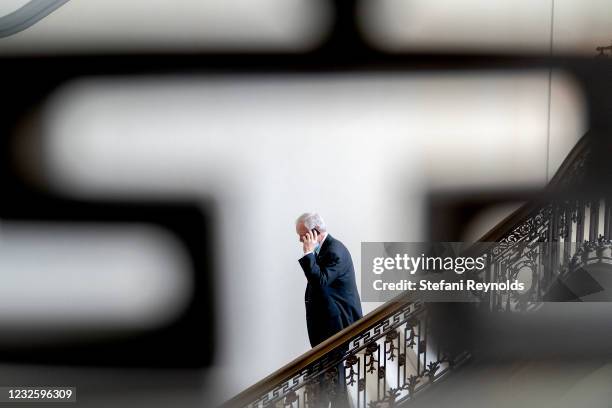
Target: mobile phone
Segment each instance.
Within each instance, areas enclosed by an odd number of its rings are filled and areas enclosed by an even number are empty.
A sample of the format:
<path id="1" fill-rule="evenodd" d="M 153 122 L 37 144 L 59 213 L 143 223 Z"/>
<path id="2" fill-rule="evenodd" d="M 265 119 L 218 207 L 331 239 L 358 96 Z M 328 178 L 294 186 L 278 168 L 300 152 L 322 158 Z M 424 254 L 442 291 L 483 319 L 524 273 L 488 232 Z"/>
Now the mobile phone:
<path id="1" fill-rule="evenodd" d="M 312 228 L 311 231 L 313 234 L 314 236 L 315 231 L 317 235 L 320 235 L 320 231 L 315 227 L 316 228 Z"/>

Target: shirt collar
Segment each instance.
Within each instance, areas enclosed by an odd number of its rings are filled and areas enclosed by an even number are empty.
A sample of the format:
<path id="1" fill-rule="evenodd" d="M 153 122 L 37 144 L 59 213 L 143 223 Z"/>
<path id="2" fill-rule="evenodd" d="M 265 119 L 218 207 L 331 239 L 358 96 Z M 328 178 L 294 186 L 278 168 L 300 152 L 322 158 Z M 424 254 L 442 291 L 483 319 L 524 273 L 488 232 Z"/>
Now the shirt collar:
<path id="1" fill-rule="evenodd" d="M 315 255 L 318 255 L 322 247 L 324 242 L 328 235 L 328 234 L 326 231 L 325 234 L 322 240 L 319 244 L 319 245 L 315 251 Z"/>

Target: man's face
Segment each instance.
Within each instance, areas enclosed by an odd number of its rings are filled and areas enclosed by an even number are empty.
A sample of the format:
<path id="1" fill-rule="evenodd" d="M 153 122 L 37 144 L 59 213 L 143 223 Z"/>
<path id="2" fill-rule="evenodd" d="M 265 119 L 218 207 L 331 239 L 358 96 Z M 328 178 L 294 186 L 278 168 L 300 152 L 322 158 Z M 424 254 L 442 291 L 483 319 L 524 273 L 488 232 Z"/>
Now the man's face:
<path id="1" fill-rule="evenodd" d="M 299 237 L 299 241 L 302 242 L 303 242 L 305 236 L 309 231 L 309 230 L 305 225 L 304 223 L 301 223 L 296 225 L 296 231 Z"/>

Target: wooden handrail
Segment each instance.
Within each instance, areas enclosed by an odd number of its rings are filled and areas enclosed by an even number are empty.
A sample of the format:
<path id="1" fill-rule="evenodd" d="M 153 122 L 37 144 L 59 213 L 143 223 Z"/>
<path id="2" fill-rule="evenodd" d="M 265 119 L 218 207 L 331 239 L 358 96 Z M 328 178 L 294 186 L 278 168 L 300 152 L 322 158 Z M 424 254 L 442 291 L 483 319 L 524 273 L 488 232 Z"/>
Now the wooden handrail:
<path id="1" fill-rule="evenodd" d="M 361 319 L 339 332 L 271 374 L 224 403 L 221 407 L 230 408 L 245 406 L 259 396 L 270 390 L 274 386 L 286 380 L 291 376 L 349 341 L 358 334 L 372 327 L 386 317 L 390 316 L 411 301 L 406 293 L 402 293 L 369 313 Z M 478 242 L 497 242 L 521 222 L 528 218 L 542 204 L 536 201 L 526 203 L 503 220 L 481 238 Z M 584 152 L 588 145 L 588 135 L 584 135 L 570 152 L 548 184 L 547 189 L 556 187 L 567 174 L 573 162 Z"/>

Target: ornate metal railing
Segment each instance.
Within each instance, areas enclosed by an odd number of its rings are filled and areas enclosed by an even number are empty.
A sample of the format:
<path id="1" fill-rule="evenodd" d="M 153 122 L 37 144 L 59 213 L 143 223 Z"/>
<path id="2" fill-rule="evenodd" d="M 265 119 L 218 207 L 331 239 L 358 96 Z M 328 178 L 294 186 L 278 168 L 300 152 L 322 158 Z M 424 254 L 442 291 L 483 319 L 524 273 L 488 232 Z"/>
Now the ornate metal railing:
<path id="1" fill-rule="evenodd" d="M 245 391 L 226 403 L 225 407 L 305 407 L 320 406 L 325 393 L 333 395 L 339 389 L 337 382 L 344 378 L 348 397 L 356 407 L 387 407 L 409 401 L 420 392 L 438 382 L 471 357 L 468 351 L 457 351 L 443 339 L 432 336 L 430 306 L 403 295 L 387 303 Z M 523 312 L 535 309 L 544 301 L 555 281 L 580 265 L 607 259 L 612 262 L 612 244 L 609 239 L 612 228 L 612 202 L 608 199 L 577 199 L 555 195 L 559 188 L 580 182 L 589 154 L 588 140 L 585 136 L 573 149 L 549 184 L 549 194 L 526 204 L 504 220 L 480 240 L 486 242 L 498 242 L 487 251 L 487 268 L 472 278 L 490 282 L 520 279 L 531 281 L 529 287 L 521 293 L 508 290 L 473 294 L 492 311 L 510 311 Z"/>
<path id="2" fill-rule="evenodd" d="M 521 292 L 509 290 L 473 294 L 489 304 L 492 311 L 512 311 L 525 312 L 539 308 L 546 301 L 571 301 L 579 299 L 580 294 L 568 292 L 561 294 L 554 291 L 573 273 L 579 269 L 595 263 L 612 263 L 612 244 L 610 240 L 612 231 L 612 201 L 611 197 L 577 194 L 572 187 L 585 182 L 585 166 L 590 154 L 586 136 L 574 148 L 549 185 L 547 193 L 539 200 L 526 204 L 483 237 L 480 241 L 497 242 L 486 255 L 489 267 L 472 278 L 487 282 L 500 282 L 518 280 L 527 283 L 527 288 Z"/>
<path id="3" fill-rule="evenodd" d="M 491 310 L 504 310 L 525 312 L 539 307 L 545 301 L 566 300 L 564 301 L 578 300 L 578 293 L 574 299 L 566 293 L 564 299 L 558 298 L 553 289 L 566 278 L 579 269 L 594 263 L 612 263 L 610 233 L 612 226 L 612 203 L 608 198 L 552 201 L 536 211 L 515 229 L 507 235 L 487 253 L 488 267 L 470 278 L 488 282 L 501 282 L 518 280 L 526 284 L 526 289 L 521 292 L 509 290 L 503 292 L 495 291 L 474 294 L 482 300 L 489 303 Z"/>
<path id="4" fill-rule="evenodd" d="M 323 391 L 331 393 L 333 398 L 334 383 L 338 377 L 339 364 L 343 365 L 348 396 L 356 407 L 369 407 L 400 402 L 409 398 L 437 381 L 470 356 L 465 352 L 452 355 L 445 351 L 445 345 L 430 338 L 428 308 L 421 302 L 406 302 L 398 301 L 385 304 L 352 326 L 335 335 L 300 358 L 226 403 L 227 407 L 285 407 L 320 406 Z"/>

